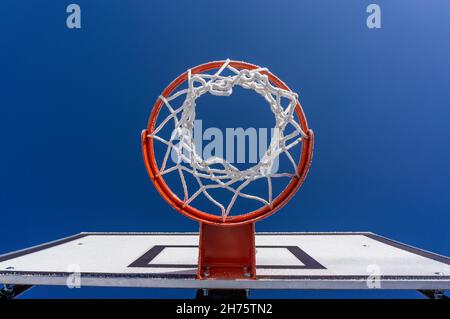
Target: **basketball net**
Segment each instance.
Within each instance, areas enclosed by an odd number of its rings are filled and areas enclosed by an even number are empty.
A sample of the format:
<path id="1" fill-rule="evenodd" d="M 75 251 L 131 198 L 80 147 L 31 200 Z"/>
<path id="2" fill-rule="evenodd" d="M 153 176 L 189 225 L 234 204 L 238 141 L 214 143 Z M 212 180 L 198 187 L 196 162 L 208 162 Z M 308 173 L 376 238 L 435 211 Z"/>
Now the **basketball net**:
<path id="1" fill-rule="evenodd" d="M 290 150 L 308 136 L 295 118 L 295 109 L 298 104 L 298 97 L 296 93 L 273 85 L 269 79 L 266 68 L 246 69 L 238 69 L 230 65 L 230 60 L 226 60 L 214 74 L 202 73 L 193 74 L 189 69 L 187 76 L 187 88 L 176 91 L 167 97 L 163 96 L 159 97 L 163 102 L 169 113 L 153 131 L 146 136 L 161 142 L 167 146 L 159 171 L 160 176 L 177 171 L 184 191 L 183 206 L 188 205 L 201 194 L 220 209 L 220 214 L 223 220 L 229 215 L 238 197 L 257 201 L 271 209 L 274 198 L 272 188 L 272 179 L 279 178 L 300 178 L 297 164 L 290 153 Z M 275 119 L 275 125 L 269 146 L 258 163 L 249 168 L 241 170 L 223 158 L 214 156 L 204 160 L 196 149 L 194 138 L 194 124 L 196 117 L 196 100 L 207 93 L 216 96 L 231 96 L 235 86 L 254 91 L 263 97 L 268 104 Z M 253 195 L 245 192 L 245 188 L 252 183 L 261 179 L 266 179 L 268 192 L 266 197 Z M 229 191 L 233 194 L 230 202 L 224 205 L 212 196 L 209 191 L 218 187 Z M 283 152 L 292 164 L 292 171 L 280 172 L 274 172 L 274 165 Z M 185 174 L 191 174 L 198 183 L 198 189 L 190 190 L 186 182 Z M 168 123 L 174 123 L 174 128 L 169 138 L 160 136 L 162 130 Z M 177 108 L 172 106 L 172 101 L 184 95 L 183 104 Z M 176 154 L 176 162 L 170 165 L 169 158 L 172 151 Z M 231 75 L 223 75 L 227 69 Z M 284 132 L 290 127 L 289 134 Z"/>

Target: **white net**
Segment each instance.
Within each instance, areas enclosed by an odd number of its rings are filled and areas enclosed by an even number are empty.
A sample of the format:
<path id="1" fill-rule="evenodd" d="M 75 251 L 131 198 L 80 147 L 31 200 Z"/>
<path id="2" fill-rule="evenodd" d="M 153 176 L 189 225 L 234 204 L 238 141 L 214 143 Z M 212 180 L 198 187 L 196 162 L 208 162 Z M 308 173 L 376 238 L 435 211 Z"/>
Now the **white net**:
<path id="1" fill-rule="evenodd" d="M 254 200 L 271 207 L 275 197 L 272 190 L 272 179 L 285 177 L 289 178 L 298 177 L 297 164 L 289 151 L 307 137 L 295 118 L 295 109 L 297 102 L 297 94 L 287 90 L 281 89 L 271 84 L 267 75 L 263 73 L 267 68 L 260 68 L 252 70 L 243 69 L 239 70 L 231 66 L 228 59 L 215 74 L 192 74 L 188 71 L 187 88 L 179 90 L 168 97 L 159 96 L 170 113 L 148 136 L 162 143 L 167 146 L 160 168 L 160 176 L 172 172 L 178 172 L 183 189 L 183 205 L 188 205 L 201 194 L 219 208 L 223 220 L 229 215 L 238 197 Z M 217 96 L 228 96 L 232 94 L 234 85 L 247 89 L 252 90 L 261 95 L 268 103 L 275 118 L 275 126 L 270 144 L 258 163 L 249 168 L 240 170 L 223 158 L 215 157 L 203 159 L 196 149 L 194 138 L 194 122 L 196 118 L 196 99 L 207 93 Z M 267 197 L 256 196 L 245 192 L 245 188 L 253 182 L 264 178 L 267 180 Z M 275 161 L 283 152 L 287 157 L 294 170 L 286 172 L 278 172 L 273 170 Z M 224 189 L 232 193 L 231 200 L 227 203 L 223 204 L 213 197 L 210 190 L 218 188 Z M 189 189 L 185 177 L 185 173 L 193 175 L 198 184 L 198 189 L 193 191 Z M 169 122 L 173 122 L 174 128 L 169 139 L 158 135 Z M 179 108 L 172 107 L 171 102 L 185 94 L 185 99 Z M 175 152 L 178 160 L 170 166 L 170 152 Z M 287 106 L 282 107 L 282 101 L 287 101 Z M 286 134 L 288 124 L 292 127 Z M 224 75 L 226 69 L 231 75 Z"/>

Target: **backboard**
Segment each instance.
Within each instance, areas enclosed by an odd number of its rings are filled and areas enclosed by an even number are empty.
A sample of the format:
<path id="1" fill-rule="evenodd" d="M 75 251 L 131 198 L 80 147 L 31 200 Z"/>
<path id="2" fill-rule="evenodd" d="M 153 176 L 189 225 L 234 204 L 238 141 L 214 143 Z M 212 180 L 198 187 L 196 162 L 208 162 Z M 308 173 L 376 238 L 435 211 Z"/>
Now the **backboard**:
<path id="1" fill-rule="evenodd" d="M 410 289 L 445 290 L 450 288 L 450 259 L 394 241 L 372 233 L 256 233 L 256 280 L 197 280 L 196 275 L 198 255 L 198 233 L 82 233 L 70 237 L 0 256 L 0 283 L 23 285 L 68 285 L 74 276 L 78 276 L 80 286 L 101 286 L 224 289 Z"/>

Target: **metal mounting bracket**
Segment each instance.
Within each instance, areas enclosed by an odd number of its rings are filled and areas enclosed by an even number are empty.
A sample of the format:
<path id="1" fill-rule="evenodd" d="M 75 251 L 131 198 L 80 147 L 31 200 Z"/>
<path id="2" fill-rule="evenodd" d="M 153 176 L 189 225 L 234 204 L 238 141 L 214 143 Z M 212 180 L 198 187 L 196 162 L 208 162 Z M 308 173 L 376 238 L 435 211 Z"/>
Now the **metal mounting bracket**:
<path id="1" fill-rule="evenodd" d="M 420 293 L 427 297 L 431 299 L 447 299 L 449 298 L 445 295 L 445 291 L 443 290 L 418 290 Z"/>
<path id="2" fill-rule="evenodd" d="M 12 299 L 16 297 L 33 287 L 32 285 L 18 285 L 4 284 L 2 288 L 0 290 L 0 299 Z"/>

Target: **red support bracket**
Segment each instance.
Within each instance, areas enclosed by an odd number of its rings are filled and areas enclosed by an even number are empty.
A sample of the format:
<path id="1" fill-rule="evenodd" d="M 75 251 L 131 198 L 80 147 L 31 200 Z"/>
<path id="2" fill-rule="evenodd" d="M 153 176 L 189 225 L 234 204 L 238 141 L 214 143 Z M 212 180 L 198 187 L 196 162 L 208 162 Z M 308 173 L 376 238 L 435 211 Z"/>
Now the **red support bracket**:
<path id="1" fill-rule="evenodd" d="M 200 223 L 199 256 L 197 279 L 256 279 L 255 242 L 255 228 L 254 223 L 243 224 L 228 226 Z"/>

